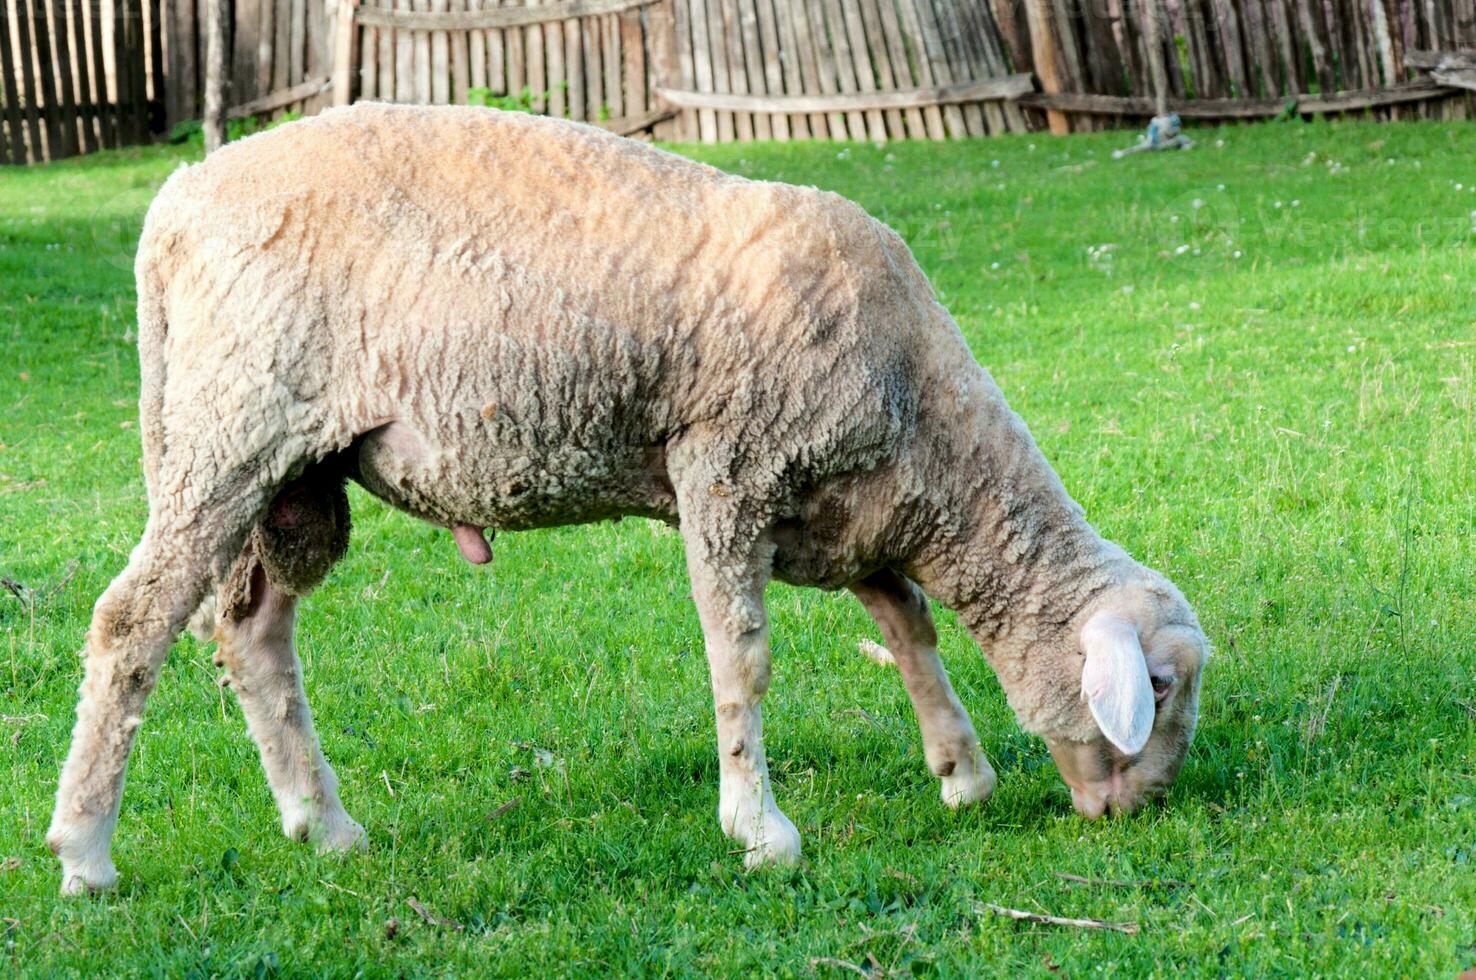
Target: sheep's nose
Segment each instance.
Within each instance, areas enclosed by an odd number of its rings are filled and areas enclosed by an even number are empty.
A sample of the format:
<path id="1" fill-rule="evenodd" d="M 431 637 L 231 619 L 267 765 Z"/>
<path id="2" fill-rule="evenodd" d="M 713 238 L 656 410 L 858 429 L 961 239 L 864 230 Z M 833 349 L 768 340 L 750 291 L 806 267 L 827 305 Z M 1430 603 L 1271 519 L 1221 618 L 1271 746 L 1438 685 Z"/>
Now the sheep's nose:
<path id="1" fill-rule="evenodd" d="M 1108 793 L 1105 787 L 1097 787 L 1081 788 L 1071 787 L 1071 797 L 1074 808 L 1084 817 L 1089 820 L 1095 820 L 1099 818 L 1106 812 L 1108 805 Z"/>

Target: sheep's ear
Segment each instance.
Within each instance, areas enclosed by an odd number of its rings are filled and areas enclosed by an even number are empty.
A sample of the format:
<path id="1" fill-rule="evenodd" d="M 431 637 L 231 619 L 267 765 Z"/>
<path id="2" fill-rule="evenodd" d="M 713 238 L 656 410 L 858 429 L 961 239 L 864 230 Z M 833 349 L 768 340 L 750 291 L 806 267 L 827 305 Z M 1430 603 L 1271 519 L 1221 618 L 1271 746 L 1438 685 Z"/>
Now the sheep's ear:
<path id="1" fill-rule="evenodd" d="M 1134 755 L 1142 750 L 1151 733 L 1155 715 L 1155 699 L 1145 659 L 1135 627 L 1123 617 L 1104 611 L 1092 616 L 1083 629 L 1081 637 L 1085 660 L 1082 672 L 1082 694 L 1102 732 L 1110 742 L 1125 754 Z"/>

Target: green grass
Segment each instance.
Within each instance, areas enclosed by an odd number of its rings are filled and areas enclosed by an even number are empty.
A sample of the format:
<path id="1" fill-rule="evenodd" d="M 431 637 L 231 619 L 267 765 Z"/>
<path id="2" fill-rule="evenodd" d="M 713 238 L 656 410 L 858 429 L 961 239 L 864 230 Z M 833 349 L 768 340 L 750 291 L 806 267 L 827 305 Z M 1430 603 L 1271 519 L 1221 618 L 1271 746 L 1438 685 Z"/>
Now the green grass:
<path id="1" fill-rule="evenodd" d="M 642 521 L 502 536 L 490 571 L 468 567 L 448 537 L 355 492 L 352 553 L 305 605 L 299 634 L 310 696 L 348 808 L 370 831 L 369 853 L 337 860 L 284 841 L 252 744 L 203 647 L 185 638 L 169 660 L 137 745 L 115 846 L 122 890 L 97 899 L 62 902 L 43 836 L 70 727 L 88 612 L 143 528 L 129 245 L 151 192 L 182 159 L 172 148 L 126 151 L 0 175 L 0 574 L 25 586 L 24 600 L 0 591 L 0 931 L 6 965 L 26 974 L 291 975 L 837 973 L 823 958 L 916 974 L 1453 974 L 1476 960 L 1476 130 L 1468 125 L 1286 125 L 1198 132 L 1193 152 L 1109 160 L 1130 134 L 877 147 L 834 144 L 683 149 L 733 172 L 829 187 L 858 201 L 905 235 L 969 338 L 1100 530 L 1176 580 L 1197 607 L 1217 651 L 1205 678 L 1200 734 L 1167 804 L 1131 818 L 1088 825 L 1074 814 L 1042 743 L 1018 731 L 983 657 L 945 615 L 942 651 L 1001 778 L 988 806 L 956 815 L 941 807 L 900 682 L 854 650 L 874 630 L 849 595 L 771 588 L 776 680 L 765 711 L 777 796 L 805 838 L 800 870 L 746 874 L 715 824 L 717 773 L 705 663 L 674 532 Z M 979 911 L 982 903 L 1141 924 L 1134 936 L 1016 923 Z M 1192 888 L 1076 886 L 1056 872 L 1106 879 L 1178 879 Z M 407 904 L 412 896 L 463 930 L 425 923 Z"/>

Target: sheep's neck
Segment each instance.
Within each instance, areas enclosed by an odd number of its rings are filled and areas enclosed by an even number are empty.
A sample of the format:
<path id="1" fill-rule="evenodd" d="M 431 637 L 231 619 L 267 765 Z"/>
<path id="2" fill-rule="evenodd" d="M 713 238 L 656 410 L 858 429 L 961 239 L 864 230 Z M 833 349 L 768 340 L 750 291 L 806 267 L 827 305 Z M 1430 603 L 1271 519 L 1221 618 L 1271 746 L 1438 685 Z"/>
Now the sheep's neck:
<path id="1" fill-rule="evenodd" d="M 1048 638 L 1067 628 L 1083 607 L 1121 575 L 1126 556 L 1099 536 L 1080 513 L 1020 418 L 1010 409 L 998 387 L 981 370 L 979 380 L 943 409 L 959 439 L 930 466 L 937 510 L 935 531 L 916 572 L 925 589 L 954 611 L 986 651 Z"/>

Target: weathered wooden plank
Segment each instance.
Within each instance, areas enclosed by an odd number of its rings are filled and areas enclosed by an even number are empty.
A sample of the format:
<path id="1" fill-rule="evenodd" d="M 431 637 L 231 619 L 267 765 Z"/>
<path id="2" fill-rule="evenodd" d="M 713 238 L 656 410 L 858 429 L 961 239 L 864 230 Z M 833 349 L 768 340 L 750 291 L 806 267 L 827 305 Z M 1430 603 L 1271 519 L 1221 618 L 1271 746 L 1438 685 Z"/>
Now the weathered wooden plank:
<path id="1" fill-rule="evenodd" d="M 801 94 L 806 93 L 805 70 L 802 64 L 804 53 L 797 39 L 795 4 L 782 0 L 775 0 L 773 5 L 776 27 L 779 38 L 779 49 L 787 53 L 780 64 L 784 77 L 784 92 L 788 94 Z M 828 136 L 824 116 L 818 114 L 811 116 L 793 116 L 790 121 L 792 136 L 803 139 L 823 139 Z"/>
<path id="2" fill-rule="evenodd" d="M 880 25 L 874 31 L 868 24 L 868 33 L 873 34 L 886 48 L 891 71 L 891 81 L 884 84 L 885 88 L 904 89 L 913 87 L 913 77 L 902 27 L 898 17 L 895 0 L 874 0 L 866 5 L 875 10 Z M 902 112 L 908 137 L 915 139 L 942 138 L 944 134 L 941 113 L 937 107 L 922 109 L 911 107 Z"/>
<path id="3" fill-rule="evenodd" d="M 958 19 L 961 3 L 967 0 L 944 0 L 934 4 L 934 17 L 940 32 L 940 38 L 954 80 L 960 81 L 978 77 L 964 42 L 962 27 Z M 971 136 L 985 136 L 991 131 L 979 104 L 970 103 L 962 107 L 967 129 Z"/>
<path id="4" fill-rule="evenodd" d="M 113 52 L 113 112 L 119 136 L 119 145 L 131 145 L 139 142 L 131 110 L 131 74 L 128 69 L 127 29 L 128 9 L 127 0 L 113 0 L 111 41 Z M 227 84 L 230 84 L 231 73 L 228 69 L 226 73 Z"/>
<path id="5" fill-rule="evenodd" d="M 100 147 L 105 149 L 121 145 L 121 136 L 117 127 L 117 118 L 111 107 L 106 68 L 102 2 L 87 4 L 87 27 L 89 38 L 88 50 L 91 62 L 91 76 L 92 102 Z"/>
<path id="6" fill-rule="evenodd" d="M 929 0 L 901 0 L 902 9 L 908 20 L 908 31 L 919 43 L 917 50 L 918 70 L 927 72 L 922 84 L 950 85 L 954 80 L 941 40 Z M 942 108 L 946 132 L 953 138 L 961 138 L 970 134 L 963 114 L 957 104 L 947 104 Z M 1048 4 L 1049 0 L 1029 0 L 1033 2 Z"/>
<path id="7" fill-rule="evenodd" d="M 306 78 L 307 39 L 307 0 L 291 0 L 288 59 L 289 65 L 289 83 L 294 85 L 301 82 Z"/>
<path id="8" fill-rule="evenodd" d="M 379 68 L 377 63 L 378 43 L 377 38 L 378 28 L 362 28 L 358 31 L 359 37 L 358 74 L 358 99 L 362 101 L 378 101 L 378 90 Z"/>
<path id="9" fill-rule="evenodd" d="M 267 114 L 317 96 L 326 91 L 333 85 L 333 79 L 329 76 L 314 78 L 282 90 L 259 97 L 226 110 L 226 118 L 235 119 Z"/>
<path id="10" fill-rule="evenodd" d="M 706 0 L 678 0 L 678 4 L 686 5 L 690 29 L 690 81 L 698 91 L 714 92 L 714 73 L 711 54 L 707 4 Z M 715 143 L 719 140 L 717 114 L 709 109 L 697 112 L 697 136 L 703 143 Z"/>
<path id="11" fill-rule="evenodd" d="M 543 5 L 532 3 L 525 7 L 506 7 L 467 11 L 435 12 L 428 9 L 413 12 L 377 7 L 364 7 L 359 22 L 376 26 L 424 30 L 502 29 L 560 22 L 571 18 L 616 13 L 653 4 L 660 0 L 559 0 Z"/>
<path id="12" fill-rule="evenodd" d="M 131 17 L 129 23 L 127 46 L 130 70 L 132 75 L 131 86 L 134 96 L 132 103 L 133 120 L 138 142 L 142 144 L 148 142 L 151 131 L 151 117 L 148 92 L 147 33 L 147 24 L 144 13 L 147 0 L 131 0 Z"/>
<path id="13" fill-rule="evenodd" d="M 635 115 L 601 120 L 594 124 L 614 134 L 626 136 L 649 129 L 661 122 L 668 120 L 676 113 L 673 108 L 660 108 Z"/>
<path id="14" fill-rule="evenodd" d="M 1344 112 L 1448 98 L 1452 93 L 1447 84 L 1435 80 L 1403 84 L 1392 88 L 1341 91 L 1325 95 L 1305 95 L 1284 99 L 1213 99 L 1169 100 L 1168 109 L 1184 118 L 1221 119 L 1251 119 L 1275 117 L 1286 111 L 1290 102 L 1295 113 L 1305 115 Z M 1155 113 L 1154 101 L 1148 98 L 1097 95 L 1082 93 L 1060 93 L 1052 95 L 1037 93 L 1019 96 L 1020 103 L 1067 112 L 1079 112 L 1105 115 L 1150 116 Z"/>
<path id="15" fill-rule="evenodd" d="M 1438 83 L 1471 91 L 1476 91 L 1476 69 L 1469 68 L 1465 69 L 1440 69 L 1433 71 L 1431 77 Z"/>
<path id="16" fill-rule="evenodd" d="M 842 71 L 842 90 L 846 90 L 845 81 L 850 80 L 853 85 L 852 91 L 869 92 L 877 89 L 875 68 L 872 61 L 858 4 L 853 0 L 842 5 L 832 3 L 839 7 L 838 14 L 842 24 L 835 26 L 837 59 L 843 64 L 850 63 L 850 72 Z M 865 115 L 868 136 L 872 141 L 881 142 L 888 138 L 887 119 L 880 110 L 869 110 Z"/>
<path id="17" fill-rule="evenodd" d="M 414 41 L 412 32 L 405 29 L 395 29 L 394 35 L 395 57 L 395 78 L 394 101 L 401 103 L 410 103 L 414 101 Z M 392 0 L 398 9 L 410 9 L 412 0 Z M 390 0 L 381 0 L 381 2 L 390 2 Z"/>
<path id="18" fill-rule="evenodd" d="M 1410 67 L 1423 70 L 1455 70 L 1476 69 L 1476 51 L 1434 51 L 1419 49 L 1410 49 L 1405 51 L 1404 63 Z"/>
<path id="19" fill-rule="evenodd" d="M 583 121 L 587 119 L 585 56 L 582 47 L 582 32 L 580 23 L 576 18 L 562 22 L 565 74 L 567 85 L 567 113 L 570 118 Z"/>
<path id="20" fill-rule="evenodd" d="M 485 88 L 487 84 L 487 31 L 478 29 L 469 31 L 467 37 L 467 92 L 463 92 L 460 101 L 466 103 L 469 90 L 476 88 Z M 468 11 L 480 10 L 481 0 L 463 0 Z"/>
<path id="21" fill-rule="evenodd" d="M 194 117 L 196 111 L 195 44 L 194 40 L 195 20 L 194 0 L 174 0 L 164 6 L 167 12 L 166 37 L 167 50 L 166 101 L 166 127 Z M 73 49 L 79 53 L 79 99 L 86 102 L 91 98 L 89 80 L 90 73 L 86 50 L 86 12 L 91 5 L 83 2 L 75 8 L 77 35 Z M 96 140 L 95 122 L 84 127 L 92 130 Z"/>
<path id="22" fill-rule="evenodd" d="M 28 68 L 34 58 L 36 86 L 31 89 L 31 98 L 37 103 L 45 135 L 44 160 L 55 160 L 64 157 L 61 121 L 58 112 L 55 75 L 49 39 L 50 33 L 46 12 L 46 0 L 30 0 L 31 43 L 22 47 L 22 53 L 29 51 L 31 56 L 25 59 Z"/>
<path id="23" fill-rule="evenodd" d="M 450 101 L 450 39 L 447 31 L 435 29 L 427 32 L 430 54 L 430 86 L 429 103 L 443 105 Z M 449 0 L 429 0 L 431 13 L 443 14 L 449 12 Z"/>
<path id="24" fill-rule="evenodd" d="M 484 33 L 487 58 L 486 71 L 487 75 L 486 84 L 491 91 L 497 93 L 506 93 L 510 91 L 506 65 L 506 32 L 500 29 L 488 29 Z M 499 0 L 481 0 L 481 6 L 496 6 Z"/>
<path id="25" fill-rule="evenodd" d="M 762 88 L 754 90 L 767 94 L 782 94 L 784 90 L 784 78 L 779 51 L 779 31 L 771 0 L 753 0 L 759 43 L 756 53 L 759 63 L 759 76 L 762 80 Z M 773 138 L 782 142 L 792 138 L 792 118 L 785 115 L 776 115 L 768 118 Z M 750 81 L 754 83 L 754 76 L 750 71 Z"/>
<path id="26" fill-rule="evenodd" d="M 737 36 L 739 52 L 745 71 L 746 91 L 753 94 L 767 94 L 767 83 L 765 79 L 757 11 L 755 0 L 737 0 L 736 18 L 739 29 Z M 774 136 L 774 120 L 768 114 L 757 114 L 752 117 L 755 138 L 759 140 L 772 140 Z"/>
<path id="27" fill-rule="evenodd" d="M 544 23 L 541 28 L 533 28 L 543 30 L 545 42 L 545 68 L 547 75 L 546 87 L 548 92 L 546 108 L 549 114 L 560 117 L 567 115 L 567 78 L 564 54 L 562 24 L 558 22 Z"/>
<path id="28" fill-rule="evenodd" d="M 542 112 L 546 107 L 547 77 L 545 69 L 545 50 L 542 21 L 522 29 L 525 58 L 526 84 L 532 97 L 532 106 L 535 111 Z M 527 0 L 531 4 L 536 4 L 538 0 Z"/>
<path id="29" fill-rule="evenodd" d="M 337 0 L 332 69 L 333 89 L 333 105 L 344 106 L 351 102 L 353 93 L 352 89 L 355 73 L 354 56 L 357 51 L 355 32 L 354 15 L 359 0 Z"/>
<path id="30" fill-rule="evenodd" d="M 308 47 L 306 65 L 309 77 L 332 74 L 334 53 L 336 49 L 334 38 L 337 18 L 329 15 L 328 0 L 310 0 L 307 36 Z M 304 101 L 301 110 L 304 115 L 312 115 L 332 105 L 334 91 L 330 89 Z"/>
<path id="31" fill-rule="evenodd" d="M 48 20 L 55 46 L 58 87 L 58 108 L 62 137 L 62 152 L 67 156 L 76 155 L 80 150 L 81 144 L 78 133 L 78 105 L 74 87 L 73 64 L 73 54 L 70 42 L 70 30 L 67 6 L 62 0 L 48 0 Z"/>
<path id="32" fill-rule="evenodd" d="M 469 74 L 470 46 L 472 31 L 462 30 L 449 33 L 451 64 L 451 82 L 449 100 L 452 104 L 463 105 L 467 103 L 467 92 L 469 85 Z M 464 11 L 466 7 L 466 0 L 452 0 L 451 8 L 454 12 L 459 8 Z"/>
<path id="33" fill-rule="evenodd" d="M 290 68 L 291 5 L 290 0 L 269 0 L 275 8 L 273 18 L 274 23 L 271 85 L 269 91 L 276 91 L 289 86 Z"/>
<path id="34" fill-rule="evenodd" d="M 256 38 L 255 62 L 256 78 L 256 90 L 259 94 L 272 92 L 272 65 L 276 33 L 275 28 L 276 5 L 274 0 L 259 0 L 258 12 L 259 16 Z"/>
<path id="35" fill-rule="evenodd" d="M 810 0 L 807 4 L 812 43 L 815 48 L 821 93 L 840 93 L 837 62 L 831 44 L 830 28 L 825 17 L 824 0 Z M 836 139 L 862 140 L 866 138 L 864 119 L 858 110 L 831 119 L 831 136 Z"/>
<path id="36" fill-rule="evenodd" d="M 620 54 L 620 30 L 619 15 L 605 15 L 600 17 L 585 18 L 581 22 L 586 60 L 585 66 L 587 118 L 595 120 L 623 117 L 625 113 L 621 87 Z"/>
<path id="37" fill-rule="evenodd" d="M 685 0 L 661 0 L 647 12 L 645 43 L 649 45 L 650 55 L 646 84 L 648 104 L 653 110 L 668 106 L 656 94 L 656 89 L 668 83 L 677 87 L 691 87 L 691 73 L 684 74 L 683 56 L 679 54 L 678 38 L 685 38 L 680 47 L 685 51 L 690 42 L 690 33 L 682 34 L 684 28 L 678 25 L 678 13 L 685 5 Z M 673 120 L 657 124 L 652 130 L 656 136 L 690 139 L 695 126 L 695 112 L 685 111 L 677 115 Z M 689 58 L 684 67 L 690 68 Z M 680 16 L 686 18 L 684 11 Z"/>
<path id="38" fill-rule="evenodd" d="M 412 33 L 414 58 L 413 63 L 414 95 L 412 100 L 418 104 L 430 104 L 432 100 L 432 57 L 431 32 L 427 30 L 417 30 Z M 413 9 L 420 12 L 430 11 L 432 0 L 412 0 Z"/>
<path id="39" fill-rule="evenodd" d="M 617 59 L 617 65 L 623 69 L 622 77 L 616 83 L 623 107 L 621 115 L 635 116 L 655 107 L 647 100 L 646 83 L 647 71 L 646 42 L 642 32 L 640 13 L 628 12 L 618 15 L 619 47 L 620 55 Z M 607 79 L 607 94 L 609 90 L 609 83 Z M 607 59 L 606 67 L 608 72 L 609 64 Z"/>
<path id="40" fill-rule="evenodd" d="M 955 105 L 988 100 L 1017 99 L 1043 105 L 1049 97 L 1034 95 L 1034 77 L 1028 73 L 1003 77 L 901 90 L 811 95 L 760 96 L 663 89 L 659 93 L 674 105 L 734 112 L 841 113 L 926 106 Z M 1099 104 L 1106 106 L 1126 103 L 1151 105 L 1151 101 L 1069 93 L 1064 93 L 1061 104 L 1074 106 L 1095 104 L 1093 100 L 1110 100 Z M 1183 103 L 1193 107 L 1197 102 Z"/>
<path id="41" fill-rule="evenodd" d="M 395 78 L 396 56 L 394 33 L 391 29 L 377 28 L 365 28 L 366 32 L 372 31 L 376 45 L 375 59 L 377 70 L 377 77 L 375 87 L 375 98 L 384 101 L 394 101 L 396 97 L 396 87 Z"/>
<path id="42" fill-rule="evenodd" d="M 716 0 L 721 26 L 721 41 L 714 53 L 715 60 L 723 62 L 727 73 L 727 84 L 719 89 L 739 94 L 748 94 L 747 69 L 742 48 L 742 28 L 736 14 L 735 0 Z M 734 115 L 735 138 L 741 142 L 751 142 L 755 137 L 755 120 L 751 113 L 738 113 Z"/>
<path id="43" fill-rule="evenodd" d="M 4 95 L 5 146 L 1 150 L 9 149 L 4 155 L 5 162 L 20 165 L 27 163 L 27 147 L 21 112 L 21 96 L 16 79 L 16 56 L 12 46 L 9 6 L 9 2 L 0 2 L 0 44 L 0 72 L 4 73 L 0 81 L 0 88 Z"/>

